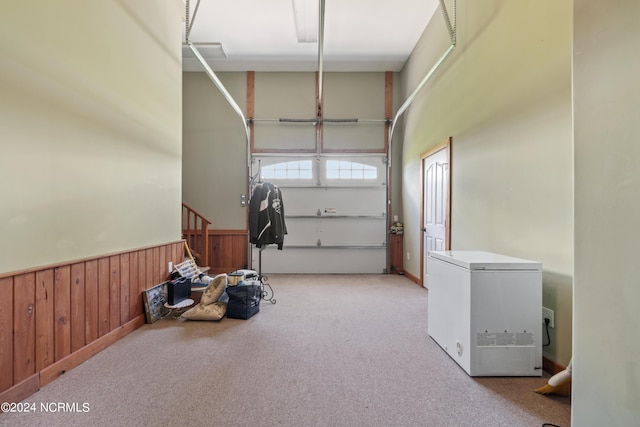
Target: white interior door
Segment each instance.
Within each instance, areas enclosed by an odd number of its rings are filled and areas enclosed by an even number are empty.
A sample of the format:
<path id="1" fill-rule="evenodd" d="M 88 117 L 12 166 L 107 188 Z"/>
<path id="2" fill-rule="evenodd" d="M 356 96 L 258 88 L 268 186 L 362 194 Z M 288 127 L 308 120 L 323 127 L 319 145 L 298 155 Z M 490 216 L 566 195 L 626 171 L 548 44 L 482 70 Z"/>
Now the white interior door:
<path id="1" fill-rule="evenodd" d="M 430 250 L 447 250 L 448 198 L 449 176 L 448 147 L 444 147 L 423 159 L 424 180 L 423 185 L 423 198 L 424 202 L 423 211 L 423 284 L 428 289 L 429 273 L 427 265 L 427 258 Z"/>

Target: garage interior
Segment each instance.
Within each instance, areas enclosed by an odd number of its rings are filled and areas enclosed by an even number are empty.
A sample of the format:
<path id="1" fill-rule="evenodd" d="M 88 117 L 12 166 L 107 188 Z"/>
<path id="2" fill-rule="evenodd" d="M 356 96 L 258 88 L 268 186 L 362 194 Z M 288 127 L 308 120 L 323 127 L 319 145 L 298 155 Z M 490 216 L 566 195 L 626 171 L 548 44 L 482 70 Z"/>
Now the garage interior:
<path id="1" fill-rule="evenodd" d="M 339 425 L 472 423 L 483 404 L 498 412 L 497 424 L 627 425 L 637 420 L 640 396 L 636 333 L 640 325 L 635 303 L 639 296 L 633 269 L 640 203 L 636 161 L 640 89 L 637 83 L 639 33 L 634 22 L 640 7 L 630 0 L 607 6 L 593 0 L 479 3 L 470 1 L 318 2 L 318 38 L 311 42 L 296 39 L 293 1 L 261 2 L 167 1 L 161 6 L 149 1 L 112 0 L 96 4 L 67 0 L 55 4 L 7 3 L 0 10 L 3 155 L 0 159 L 1 182 L 0 235 L 4 244 L 0 266 L 0 402 L 71 401 L 83 385 L 96 384 L 84 392 L 92 409 L 85 413 L 0 413 L 0 423 L 100 424 L 114 419 L 116 398 L 152 368 L 160 377 L 153 401 L 138 400 L 127 420 L 156 423 L 182 416 L 197 424 L 219 415 L 220 425 L 239 425 L 240 403 L 209 403 L 220 410 L 203 411 L 198 401 L 162 410 L 178 400 L 169 393 L 206 392 L 199 380 L 206 369 L 238 395 L 250 390 L 248 421 L 266 425 Z M 448 359 L 427 335 L 428 270 L 426 159 L 443 149 L 446 153 L 446 231 L 440 249 L 483 250 L 539 261 L 543 266 L 543 304 L 556 314 L 543 355 L 547 377 L 574 363 L 572 397 L 542 397 L 532 392 L 545 378 L 468 378 Z M 210 221 L 199 256 L 215 274 L 259 266 L 268 275 L 279 300 L 251 320 L 204 323 L 168 320 L 146 325 L 140 293 L 168 277 L 168 264 L 183 261 L 185 204 Z M 288 230 L 282 251 L 272 246 L 260 251 L 248 242 L 248 206 L 254 181 L 273 180 L 282 190 Z M 266 395 L 233 375 L 248 372 L 231 361 L 255 350 L 244 367 L 258 373 L 257 385 L 288 391 Z M 241 31 L 262 62 L 210 29 Z M 135 363 L 147 358 L 146 351 L 171 362 L 171 371 L 156 361 L 146 371 Z M 382 52 L 404 37 L 414 37 L 407 50 Z M 278 52 L 277 38 L 287 35 L 295 52 Z M 275 359 L 269 350 L 289 343 L 291 351 Z M 226 344 L 207 356 L 202 352 L 219 340 Z M 394 371 L 387 366 L 394 354 L 399 360 Z M 102 391 L 113 406 L 97 402 Z M 201 51 L 210 72 L 194 56 Z M 464 402 L 468 389 L 476 403 Z M 303 409 L 288 419 L 292 406 Z"/>

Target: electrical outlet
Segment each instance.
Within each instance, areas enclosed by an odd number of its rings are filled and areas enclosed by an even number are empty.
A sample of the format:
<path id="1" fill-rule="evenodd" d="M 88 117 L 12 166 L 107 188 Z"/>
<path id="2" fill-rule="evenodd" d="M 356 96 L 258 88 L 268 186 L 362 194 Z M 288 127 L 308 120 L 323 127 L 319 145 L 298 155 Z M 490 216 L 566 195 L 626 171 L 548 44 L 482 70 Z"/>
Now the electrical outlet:
<path id="1" fill-rule="evenodd" d="M 407 260 L 410 260 L 410 253 L 411 252 L 407 251 Z"/>
<path id="2" fill-rule="evenodd" d="M 554 311 L 550 309 L 543 306 L 542 309 L 542 315 L 543 325 L 544 323 L 544 319 L 547 318 L 549 319 L 549 326 L 554 329 Z"/>

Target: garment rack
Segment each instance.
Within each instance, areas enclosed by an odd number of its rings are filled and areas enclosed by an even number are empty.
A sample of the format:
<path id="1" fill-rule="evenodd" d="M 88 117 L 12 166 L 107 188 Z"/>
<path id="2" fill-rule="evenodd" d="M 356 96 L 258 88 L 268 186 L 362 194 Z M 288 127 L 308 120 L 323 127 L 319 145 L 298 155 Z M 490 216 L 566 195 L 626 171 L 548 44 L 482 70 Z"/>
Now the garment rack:
<path id="1" fill-rule="evenodd" d="M 258 273 L 258 276 L 260 283 L 261 298 L 266 301 L 273 303 L 271 304 L 276 304 L 276 300 L 274 297 L 274 292 L 272 286 L 268 282 L 268 277 L 262 274 L 262 251 L 266 248 L 263 247 L 259 248 Z"/>
<path id="2" fill-rule="evenodd" d="M 266 248 L 263 247 L 259 248 L 258 271 L 258 278 L 260 285 L 261 299 L 262 299 L 276 305 L 276 300 L 274 297 L 274 292 L 271 286 L 268 281 L 269 280 L 267 276 L 262 274 L 262 251 Z M 250 184 L 251 196 L 253 196 L 253 189 L 256 184 L 262 183 L 261 166 L 261 160 L 259 160 L 258 167 L 258 171 L 255 175 L 250 177 Z"/>

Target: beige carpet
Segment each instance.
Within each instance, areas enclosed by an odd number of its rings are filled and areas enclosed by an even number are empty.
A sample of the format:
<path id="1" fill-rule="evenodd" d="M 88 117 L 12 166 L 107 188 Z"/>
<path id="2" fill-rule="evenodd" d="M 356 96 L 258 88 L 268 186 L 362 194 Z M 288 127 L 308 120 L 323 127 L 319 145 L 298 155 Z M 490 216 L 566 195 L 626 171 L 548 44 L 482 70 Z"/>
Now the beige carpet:
<path id="1" fill-rule="evenodd" d="M 537 395 L 532 390 L 546 383 L 546 378 L 471 378 L 427 335 L 427 291 L 400 275 L 273 275 L 268 278 L 275 291 L 276 305 L 263 302 L 259 313 L 249 320 L 223 319 L 218 322 L 163 320 L 144 326 L 45 387 L 24 402 L 35 403 L 36 412 L 19 414 L 0 414 L 0 426 L 18 426 L 250 426 L 540 426 L 544 423 L 570 426 L 570 398 Z M 76 405 L 80 411 L 47 413 L 41 410 L 40 402 Z"/>

